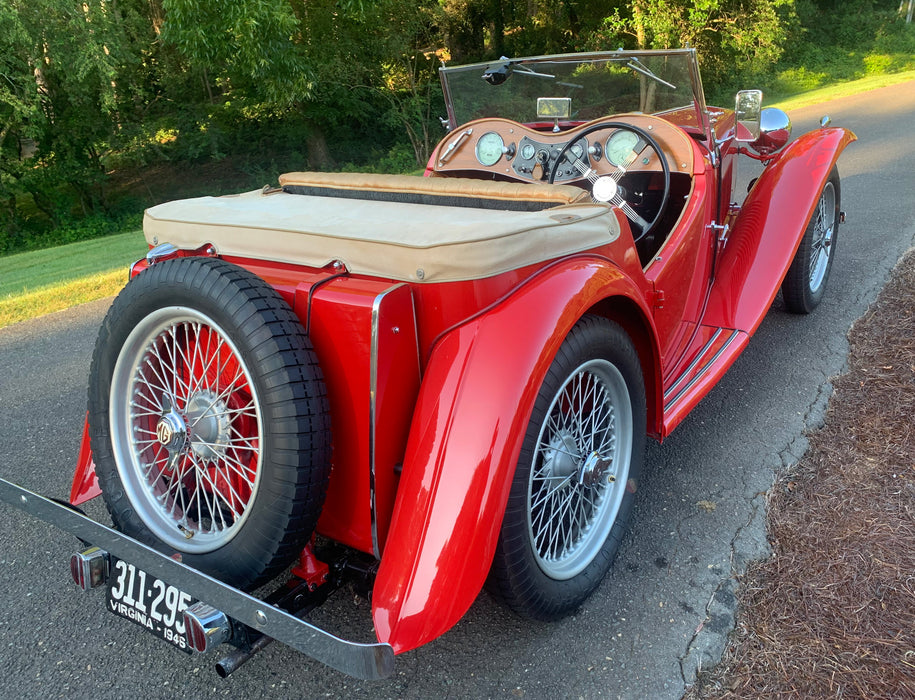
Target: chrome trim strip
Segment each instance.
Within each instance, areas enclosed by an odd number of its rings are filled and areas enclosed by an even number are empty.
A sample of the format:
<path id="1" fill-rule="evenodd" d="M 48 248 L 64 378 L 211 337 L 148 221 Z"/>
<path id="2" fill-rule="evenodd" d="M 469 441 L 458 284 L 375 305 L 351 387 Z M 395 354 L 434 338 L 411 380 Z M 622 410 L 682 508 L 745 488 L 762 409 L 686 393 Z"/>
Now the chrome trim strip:
<path id="1" fill-rule="evenodd" d="M 373 552 L 376 558 L 380 559 L 381 555 L 377 524 L 375 479 L 376 469 L 375 459 L 376 451 L 376 405 L 378 370 L 378 351 L 380 307 L 384 297 L 402 287 L 409 286 L 405 283 L 399 283 L 387 289 L 373 299 L 371 322 L 370 360 L 370 392 L 369 423 L 369 469 L 370 491 L 371 526 Z"/>
<path id="2" fill-rule="evenodd" d="M 705 355 L 723 331 L 723 328 L 718 328 L 711 338 L 709 339 L 687 368 L 681 373 L 664 394 L 665 402 L 671 393 L 673 393 L 677 386 L 682 382 L 684 377 L 689 375 L 696 366 L 701 362 Z"/>
<path id="3" fill-rule="evenodd" d="M 670 401 L 665 403 L 664 411 L 666 412 L 672 409 L 676 404 L 704 375 L 709 369 L 725 351 L 740 333 L 738 330 L 733 330 L 730 336 L 721 347 L 705 365 L 700 372 L 681 389 Z"/>
<path id="4" fill-rule="evenodd" d="M 0 478 L 0 500 L 29 514 L 91 543 L 202 600 L 233 618 L 339 671 L 363 680 L 378 680 L 390 676 L 394 669 L 393 647 L 385 643 L 356 643 L 341 639 L 315 626 L 185 565 L 123 534 L 102 525 L 70 508 Z"/>

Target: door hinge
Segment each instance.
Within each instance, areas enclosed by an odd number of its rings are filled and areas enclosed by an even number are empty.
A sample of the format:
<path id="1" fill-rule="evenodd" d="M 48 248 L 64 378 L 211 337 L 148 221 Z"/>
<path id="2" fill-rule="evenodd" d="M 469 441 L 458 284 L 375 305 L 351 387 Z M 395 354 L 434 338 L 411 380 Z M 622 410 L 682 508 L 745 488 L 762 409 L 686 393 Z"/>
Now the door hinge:
<path id="1" fill-rule="evenodd" d="M 665 294 L 663 290 L 655 289 L 653 292 L 653 306 L 655 309 L 659 309 L 663 308 L 665 300 Z"/>
<path id="2" fill-rule="evenodd" d="M 729 228 L 729 224 L 718 224 L 713 221 L 707 225 L 707 229 L 711 231 L 715 237 L 718 249 L 721 250 L 726 246 L 728 240 Z"/>
<path id="3" fill-rule="evenodd" d="M 727 242 L 727 236 L 729 232 L 729 224 L 720 225 L 713 221 L 707 225 L 707 228 L 713 231 L 716 235 L 719 242 L 723 244 Z"/>

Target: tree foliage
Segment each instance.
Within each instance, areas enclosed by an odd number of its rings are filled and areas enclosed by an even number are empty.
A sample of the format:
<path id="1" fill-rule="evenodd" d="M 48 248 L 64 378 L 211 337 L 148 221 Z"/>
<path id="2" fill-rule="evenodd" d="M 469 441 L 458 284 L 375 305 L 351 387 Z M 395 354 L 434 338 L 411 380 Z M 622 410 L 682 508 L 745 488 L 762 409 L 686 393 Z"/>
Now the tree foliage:
<path id="1" fill-rule="evenodd" d="M 136 205 L 110 197 L 110 173 L 165 162 L 217 161 L 228 156 L 254 163 L 256 172 L 282 168 L 378 167 L 405 169 L 422 167 L 441 132 L 436 117 L 443 113 L 436 68 L 441 63 L 571 51 L 692 46 L 698 49 L 707 87 L 721 85 L 721 78 L 771 75 L 780 59 L 801 76 L 813 75 L 809 66 L 840 63 L 850 76 L 861 70 L 893 70 L 908 67 L 915 39 L 898 14 L 897 0 L 401 0 L 0 0 L 0 252 L 34 244 L 48 227 L 67 227 L 75 218 L 106 220 Z M 867 36 L 875 51 L 863 58 L 861 36 Z"/>
<path id="2" fill-rule="evenodd" d="M 4 122 L 0 132 L 0 196 L 5 202 L 0 219 L 9 238 L 20 232 L 19 196 L 26 195 L 32 205 L 57 226 L 76 215 L 86 216 L 107 209 L 103 156 L 124 124 L 131 121 L 143 107 L 145 86 L 138 73 L 144 45 L 151 37 L 139 37 L 130 8 L 98 3 L 75 4 L 64 0 L 1 0 L 0 7 L 0 110 Z"/>
<path id="3" fill-rule="evenodd" d="M 617 36 L 627 36 L 629 46 L 645 49 L 659 49 L 689 46 L 696 48 L 710 74 L 715 75 L 738 66 L 745 71 L 761 70 L 777 61 L 781 54 L 787 35 L 787 28 L 792 15 L 794 0 L 633 0 L 625 10 L 617 8 L 604 22 L 605 31 Z"/>

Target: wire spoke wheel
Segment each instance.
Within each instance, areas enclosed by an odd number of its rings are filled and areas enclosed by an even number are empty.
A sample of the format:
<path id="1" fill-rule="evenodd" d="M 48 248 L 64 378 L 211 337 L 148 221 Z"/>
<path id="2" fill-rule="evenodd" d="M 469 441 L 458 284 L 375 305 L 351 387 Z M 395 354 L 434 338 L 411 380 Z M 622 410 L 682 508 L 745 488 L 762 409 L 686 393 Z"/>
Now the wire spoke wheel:
<path id="1" fill-rule="evenodd" d="M 554 398 L 540 433 L 530 474 L 528 519 L 529 535 L 540 567 L 546 575 L 556 579 L 568 579 L 581 572 L 602 548 L 620 506 L 626 486 L 632 437 L 632 416 L 627 387 L 620 372 L 607 360 L 592 360 L 577 368 Z"/>
<path id="2" fill-rule="evenodd" d="M 91 447 L 102 494 L 117 529 L 168 554 L 181 553 L 184 562 L 237 587 L 250 589 L 273 577 L 291 562 L 311 536 L 320 514 L 330 473 L 330 421 L 324 384 L 312 345 L 291 308 L 271 286 L 245 269 L 214 258 L 184 257 L 156 263 L 132 279 L 113 302 L 100 331 L 91 365 L 88 409 Z"/>
<path id="3" fill-rule="evenodd" d="M 808 224 L 782 285 L 783 296 L 787 310 L 792 313 L 805 314 L 812 312 L 823 299 L 827 282 L 835 256 L 840 213 L 840 179 L 837 169 L 833 168 L 823 187 Z"/>
<path id="4" fill-rule="evenodd" d="M 834 214 L 836 207 L 836 200 L 835 189 L 832 182 L 827 182 L 823 192 L 818 202 L 811 222 L 812 236 L 809 285 L 812 292 L 817 292 L 825 280 L 832 252 L 832 245 L 836 221 Z"/>
<path id="5" fill-rule="evenodd" d="M 627 526 L 639 476 L 644 444 L 646 416 L 645 390 L 638 353 L 624 330 L 617 324 L 597 316 L 585 316 L 570 330 L 542 381 L 524 437 L 488 581 L 488 589 L 515 611 L 533 619 L 554 620 L 574 612 L 593 593 L 611 566 Z"/>
<path id="6" fill-rule="evenodd" d="M 164 308 L 146 317 L 130 334 L 113 373 L 111 399 L 112 440 L 119 469 L 129 499 L 155 536 L 176 549 L 191 552 L 208 551 L 225 545 L 242 527 L 259 484 L 261 420 L 259 400 L 247 366 L 226 333 L 214 320 L 191 308 Z"/>

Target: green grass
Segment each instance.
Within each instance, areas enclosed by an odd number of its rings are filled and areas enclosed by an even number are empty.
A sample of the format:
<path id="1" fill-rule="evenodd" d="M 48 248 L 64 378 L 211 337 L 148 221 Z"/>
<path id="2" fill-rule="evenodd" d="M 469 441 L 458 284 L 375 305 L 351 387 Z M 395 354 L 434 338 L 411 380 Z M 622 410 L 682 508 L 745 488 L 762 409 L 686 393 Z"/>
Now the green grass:
<path id="1" fill-rule="evenodd" d="M 145 254 L 147 247 L 141 230 L 69 244 L 53 248 L 0 257 L 0 300 L 100 273 L 122 270 Z"/>
<path id="2" fill-rule="evenodd" d="M 0 258 L 0 328 L 21 321 L 115 294 L 123 287 L 127 280 L 127 269 L 130 264 L 144 255 L 147 247 L 141 230 Z"/>
<path id="3" fill-rule="evenodd" d="M 774 106 L 787 111 L 828 101 L 834 99 L 879 88 L 915 80 L 915 71 L 908 71 L 899 73 L 880 75 L 874 75 L 852 81 L 837 83 L 809 91 L 799 95 L 778 100 L 772 104 L 768 104 L 764 106 Z"/>

